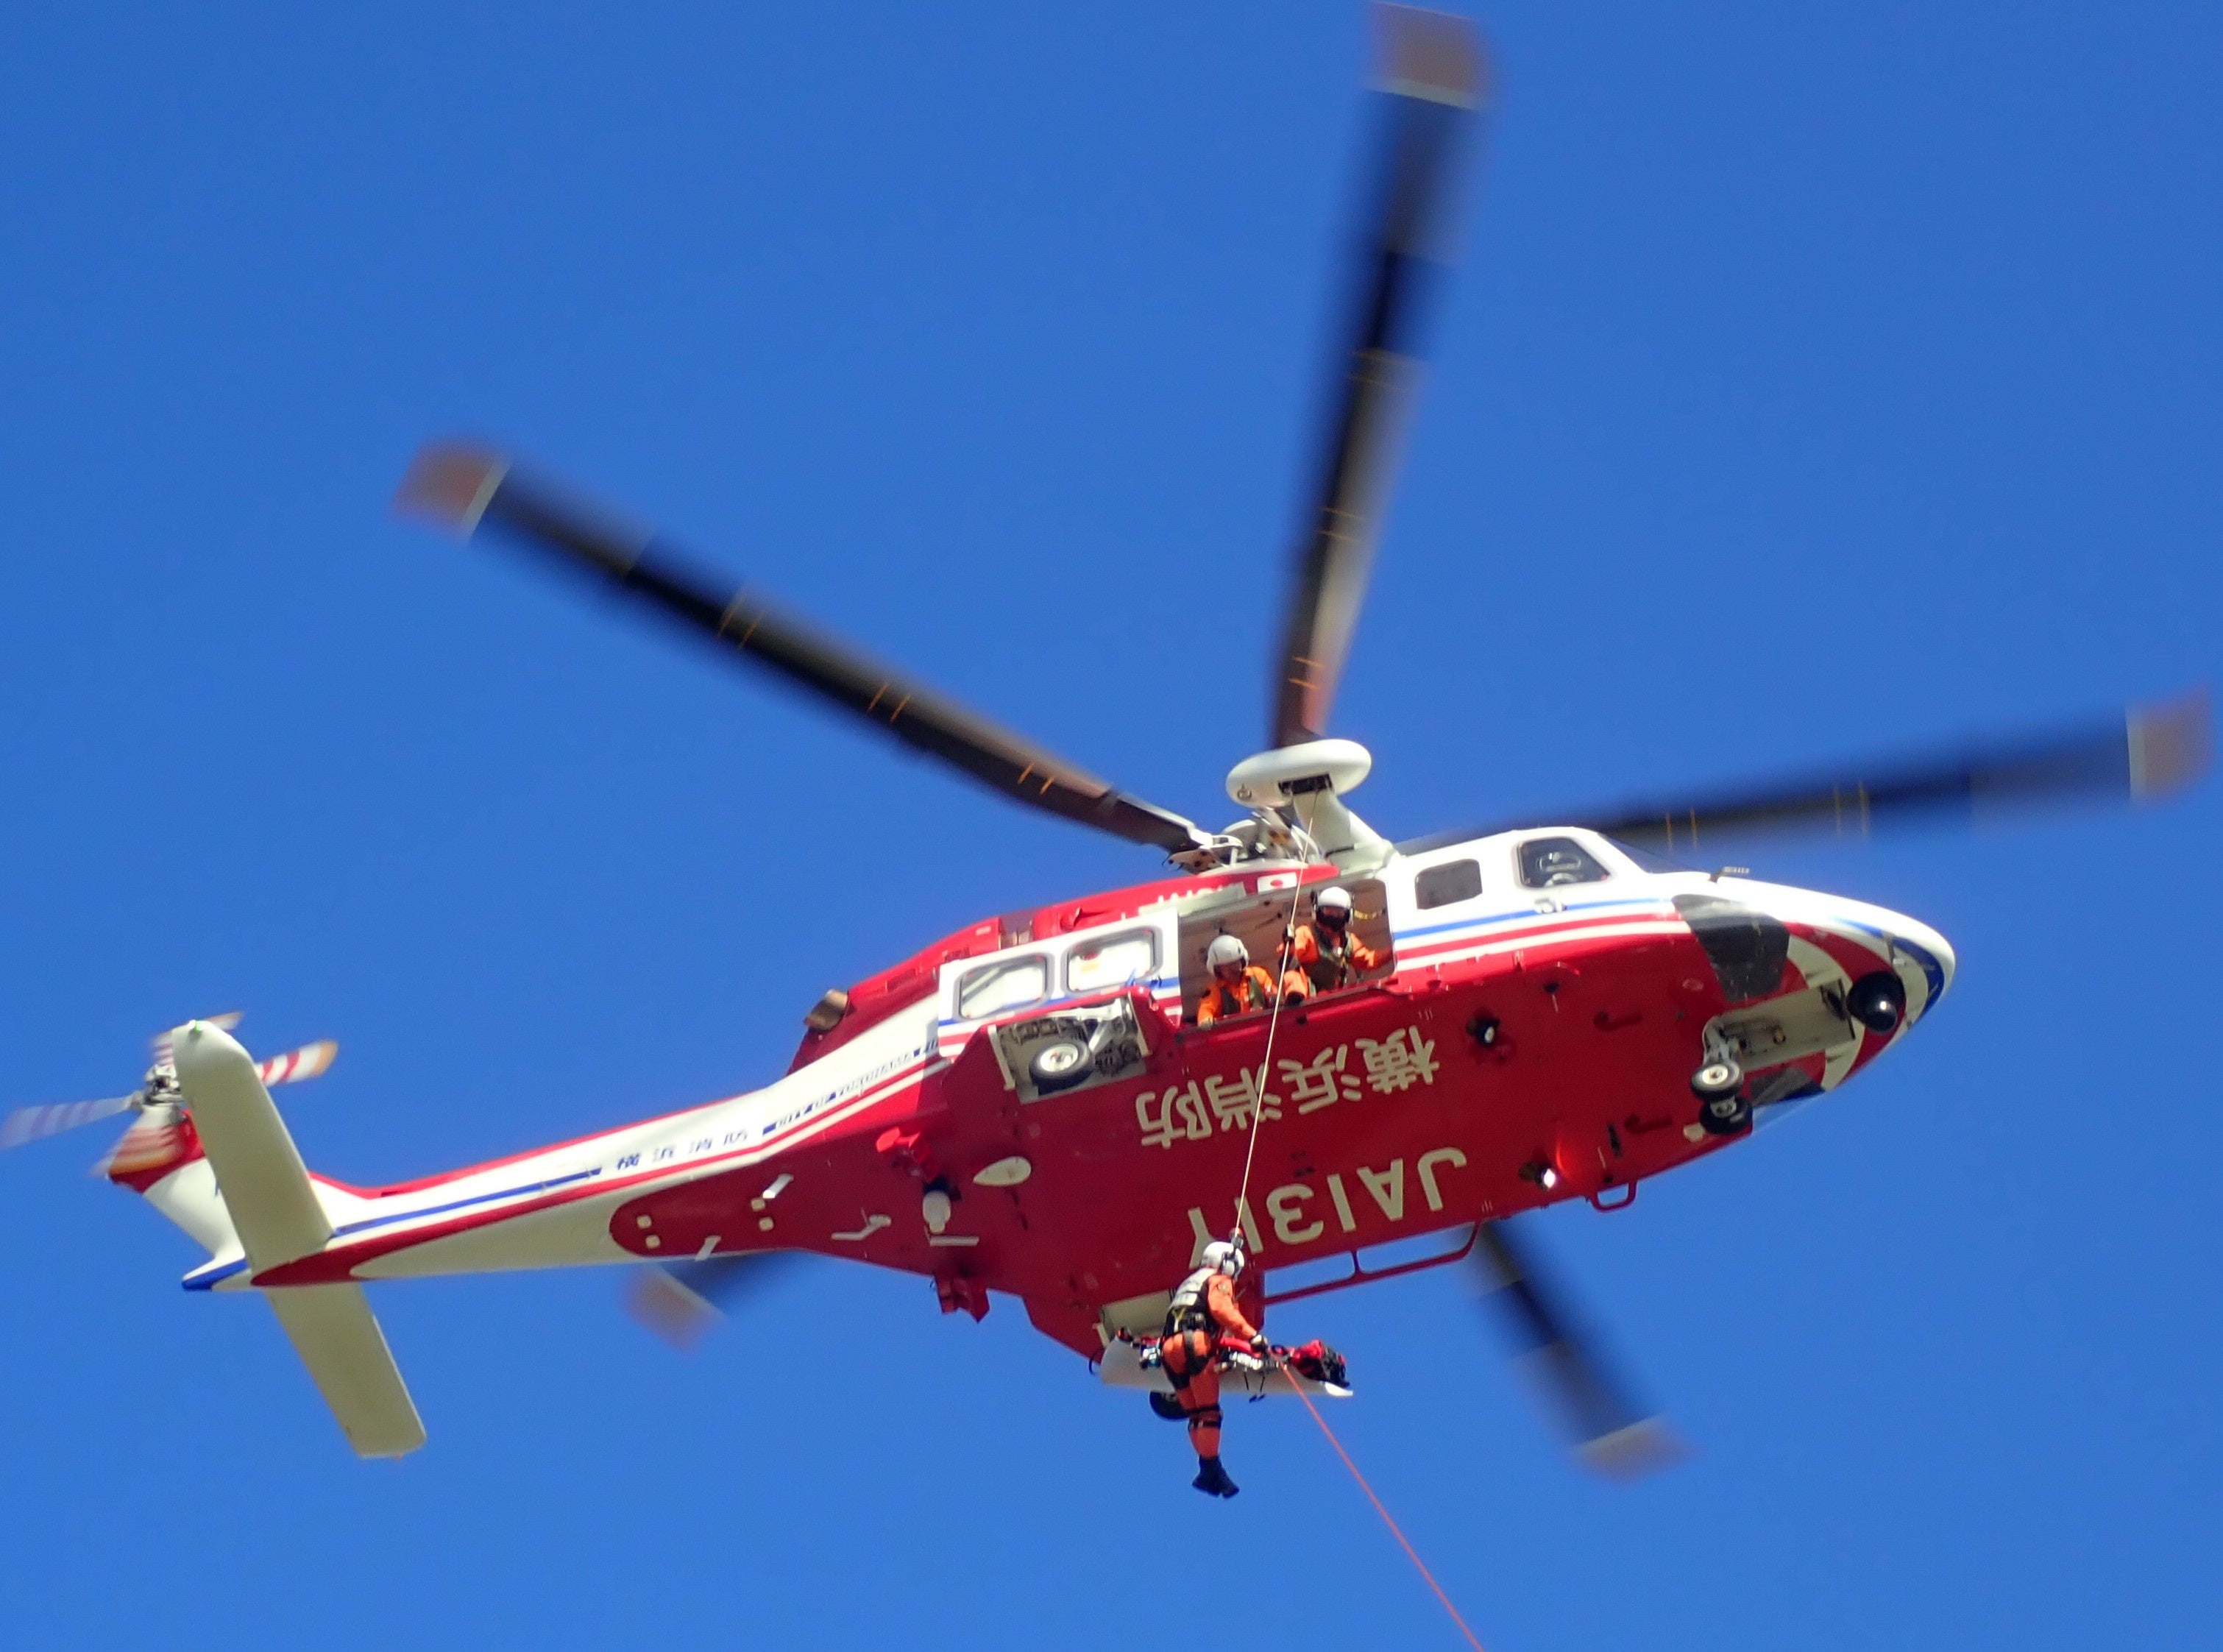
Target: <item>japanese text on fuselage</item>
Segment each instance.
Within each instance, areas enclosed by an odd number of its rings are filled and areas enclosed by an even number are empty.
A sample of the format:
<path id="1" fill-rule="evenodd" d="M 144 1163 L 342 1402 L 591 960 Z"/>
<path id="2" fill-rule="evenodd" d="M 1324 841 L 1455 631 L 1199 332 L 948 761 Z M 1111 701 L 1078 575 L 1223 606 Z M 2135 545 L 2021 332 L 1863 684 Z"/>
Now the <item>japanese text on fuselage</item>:
<path id="1" fill-rule="evenodd" d="M 1260 1094 L 1258 1069 L 1247 1068 L 1137 1094 L 1134 1108 L 1143 1144 L 1168 1148 L 1177 1140 L 1201 1141 L 1224 1132 L 1240 1132 L 1282 1119 L 1285 1100 L 1301 1116 L 1336 1105 L 1362 1100 L 1366 1094 L 1389 1094 L 1433 1084 L 1440 1068 L 1433 1055 L 1435 1044 L 1414 1025 L 1395 1030 L 1384 1039 L 1360 1039 L 1322 1050 L 1308 1061 L 1284 1057 L 1275 1063 L 1275 1088 Z"/>

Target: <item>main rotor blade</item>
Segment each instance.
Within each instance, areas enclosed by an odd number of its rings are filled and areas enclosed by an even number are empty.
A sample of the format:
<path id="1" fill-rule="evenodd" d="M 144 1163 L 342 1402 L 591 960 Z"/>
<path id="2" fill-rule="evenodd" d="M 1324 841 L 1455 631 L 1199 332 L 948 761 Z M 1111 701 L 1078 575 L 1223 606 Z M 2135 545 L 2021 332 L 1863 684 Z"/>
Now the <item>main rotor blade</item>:
<path id="1" fill-rule="evenodd" d="M 724 583 L 696 570 L 638 529 L 520 472 L 504 457 L 464 445 L 434 444 L 419 452 L 396 495 L 397 508 L 432 519 L 469 539 L 483 524 L 500 528 L 513 540 L 595 574 L 719 646 L 752 659 L 1018 802 L 1082 824 L 1175 854 L 1207 843 L 1210 838 L 1186 819 L 1125 793 L 956 703 L 889 672 L 843 645 L 773 613 L 746 590 L 729 593 Z"/>
<path id="2" fill-rule="evenodd" d="M 1383 47 L 1382 88 L 1388 95 L 1384 162 L 1356 293 L 1357 306 L 1329 427 L 1312 515 L 1298 547 L 1273 697 L 1269 741 L 1278 747 L 1323 736 L 1365 591 L 1400 441 L 1419 375 L 1414 320 L 1426 268 L 1443 260 L 1445 204 L 1455 180 L 1463 129 L 1483 91 L 1485 65 L 1479 35 L 1467 20 L 1395 5 L 1377 7 Z"/>
<path id="3" fill-rule="evenodd" d="M 2083 801 L 2152 802 L 2188 786 L 2206 772 L 2213 756 L 2213 714 L 2208 693 L 2203 688 L 2172 702 L 2130 710 L 2106 724 L 1929 760 L 1883 764 L 1840 778 L 1765 785 L 1695 803 L 1666 802 L 1575 816 L 1570 820 L 1632 844 L 1689 857 L 1718 840 L 1795 832 L 1853 837 L 1928 820 L 1980 822 L 2008 814 Z M 1415 853 L 1508 827 L 1439 835 L 1400 848 Z"/>
<path id="4" fill-rule="evenodd" d="M 77 1103 L 28 1107 L 15 1110 L 0 1125 L 0 1151 L 15 1148 L 100 1120 L 127 1110 L 139 1099 L 139 1092 L 123 1096 Z"/>
<path id="5" fill-rule="evenodd" d="M 708 1331 L 736 1305 L 772 1281 L 796 1259 L 790 1252 L 756 1252 L 658 1264 L 644 1269 L 631 1284 L 627 1296 L 627 1311 L 644 1327 L 683 1352 L 691 1352 Z"/>
<path id="6" fill-rule="evenodd" d="M 1581 1337 L 1553 1290 L 1540 1277 L 1531 1257 L 1514 1240 L 1505 1220 L 1482 1224 L 1476 1250 L 1491 1296 L 1515 1342 L 1516 1356 L 1530 1365 L 1579 1455 L 1589 1466 L 1617 1478 L 1635 1478 L 1667 1466 L 1684 1453 L 1657 1418 L 1645 1412 L 1614 1378 L 1598 1352 Z"/>

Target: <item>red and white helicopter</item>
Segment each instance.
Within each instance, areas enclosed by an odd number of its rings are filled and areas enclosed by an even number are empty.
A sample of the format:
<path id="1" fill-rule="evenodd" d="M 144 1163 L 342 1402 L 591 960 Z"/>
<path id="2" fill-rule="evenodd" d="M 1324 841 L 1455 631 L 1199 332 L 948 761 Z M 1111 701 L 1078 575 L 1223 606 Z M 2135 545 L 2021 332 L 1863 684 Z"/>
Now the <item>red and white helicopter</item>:
<path id="1" fill-rule="evenodd" d="M 1022 804 L 1163 852 L 1170 876 L 980 920 L 816 1003 L 786 1073 L 764 1086 L 647 1121 L 396 1186 L 357 1188 L 306 1170 L 268 1091 L 330 1061 L 322 1045 L 259 1068 L 217 1018 L 166 1034 L 142 1089 L 111 1102 L 24 1112 L 0 1131 L 0 1146 L 129 1108 L 138 1115 L 104 1165 L 208 1250 L 186 1289 L 263 1294 L 360 1454 L 401 1455 L 423 1444 L 425 1430 L 362 1292 L 364 1281 L 609 1263 L 649 1264 L 666 1308 L 694 1308 L 727 1294 L 773 1252 L 812 1252 L 918 1274 L 947 1310 L 983 1315 L 998 1292 L 1112 1381 L 1149 1386 L 1124 1334 L 1151 1332 L 1206 1240 L 1240 1228 L 1264 1272 L 1264 1306 L 1476 1255 L 1546 1372 L 1575 1441 L 1604 1466 L 1642 1466 L 1661 1440 L 1536 1281 L 1504 1224 L 1521 1213 L 1576 1198 L 1612 1207 L 1651 1177 L 1742 1142 L 1754 1125 L 1844 1084 L 1910 1035 L 1952 984 L 1955 957 L 1943 936 L 1913 917 L 1839 896 L 1673 866 L 1741 833 L 1867 834 L 1911 820 L 2100 798 L 2150 799 L 2197 777 L 2211 746 L 2205 697 L 2021 744 L 1829 777 L 1389 842 L 1350 808 L 1370 757 L 1326 733 L 1417 372 L 1414 313 L 1484 82 L 1480 43 L 1464 22 L 1385 7 L 1385 154 L 1370 249 L 1269 688 L 1268 743 L 1227 777 L 1244 818 L 1218 832 L 1127 793 L 692 569 L 662 544 L 482 449 L 438 445 L 419 455 L 398 502 L 469 535 L 488 532 L 598 577 L 711 645 L 769 670 Z M 1209 943 L 1233 934 L 1264 964 L 1331 885 L 1350 892 L 1357 934 L 1383 961 L 1360 983 L 1262 1015 L 1194 1025 Z M 1370 1268 L 1382 1246 L 1434 1237 L 1428 1254 Z"/>

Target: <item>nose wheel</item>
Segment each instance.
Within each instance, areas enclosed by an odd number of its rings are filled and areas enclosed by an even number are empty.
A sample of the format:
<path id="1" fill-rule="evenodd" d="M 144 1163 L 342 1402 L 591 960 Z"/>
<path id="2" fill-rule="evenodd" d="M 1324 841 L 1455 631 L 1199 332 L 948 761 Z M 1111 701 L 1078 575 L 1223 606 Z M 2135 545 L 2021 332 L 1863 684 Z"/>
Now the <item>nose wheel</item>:
<path id="1" fill-rule="evenodd" d="M 1752 1117 L 1751 1102 L 1741 1094 L 1745 1074 L 1741 1065 L 1728 1051 L 1717 1049 L 1710 1052 L 1707 1061 L 1691 1076 L 1689 1088 L 1700 1100 L 1699 1123 L 1707 1133 L 1718 1136 L 1735 1135 L 1748 1126 Z"/>
<path id="2" fill-rule="evenodd" d="M 1702 1100 L 1698 1123 L 1707 1134 L 1717 1136 L 1729 1136 L 1738 1134 L 1748 1127 L 1752 1119 L 1752 1104 L 1741 1094 L 1731 1093 L 1728 1094 L 1709 1097 Z"/>
<path id="3" fill-rule="evenodd" d="M 1742 1085 L 1744 1075 L 1741 1066 L 1733 1058 L 1724 1053 L 1715 1053 L 1690 1079 L 1690 1088 L 1702 1100 L 1714 1100 L 1735 1094 Z"/>

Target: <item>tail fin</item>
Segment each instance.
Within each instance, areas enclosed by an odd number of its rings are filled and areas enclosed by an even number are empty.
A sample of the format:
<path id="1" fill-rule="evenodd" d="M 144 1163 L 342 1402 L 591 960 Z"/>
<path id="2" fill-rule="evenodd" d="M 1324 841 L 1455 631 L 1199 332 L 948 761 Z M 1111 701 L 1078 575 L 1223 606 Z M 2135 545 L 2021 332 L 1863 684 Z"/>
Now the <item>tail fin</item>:
<path id="1" fill-rule="evenodd" d="M 249 1054 L 225 1032 L 209 1023 L 195 1021 L 175 1034 L 174 1063 L 193 1123 L 251 1270 L 258 1273 L 320 1251 L 332 1237 L 331 1225 L 317 1198 L 302 1161 Z M 352 1283 L 270 1288 L 264 1293 L 354 1449 L 362 1456 L 399 1456 L 418 1448 L 425 1441 L 424 1428 L 361 1287 Z"/>

